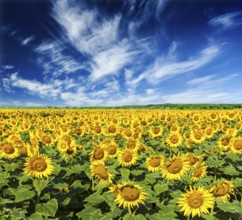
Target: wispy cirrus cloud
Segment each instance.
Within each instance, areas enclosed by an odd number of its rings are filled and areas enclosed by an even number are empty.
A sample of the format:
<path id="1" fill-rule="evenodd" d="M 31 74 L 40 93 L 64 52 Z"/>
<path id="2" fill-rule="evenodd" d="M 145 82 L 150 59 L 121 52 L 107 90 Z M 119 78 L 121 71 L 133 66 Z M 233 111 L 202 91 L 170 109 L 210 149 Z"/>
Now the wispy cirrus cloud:
<path id="1" fill-rule="evenodd" d="M 78 61 L 72 55 L 65 52 L 65 46 L 57 41 L 46 41 L 37 46 L 36 45 L 35 51 L 38 55 L 38 57 L 37 61 L 40 66 L 42 66 L 44 75 L 48 76 L 52 78 L 57 78 L 61 76 L 62 75 L 66 75 L 71 73 L 75 73 L 76 71 L 81 70 L 83 69 L 83 65 Z"/>
<path id="2" fill-rule="evenodd" d="M 21 40 L 21 44 L 24 46 L 28 45 L 34 40 L 34 36 L 30 36 L 26 38 Z"/>
<path id="3" fill-rule="evenodd" d="M 27 80 L 22 78 L 17 74 L 19 73 L 12 73 L 9 78 L 4 78 L 5 86 L 5 90 L 7 91 L 11 89 L 9 88 L 16 88 L 23 89 L 27 93 L 33 95 L 37 95 L 43 98 L 57 98 L 58 94 L 62 93 L 61 92 L 61 90 L 60 86 L 57 86 L 53 84 L 47 84 L 41 83 L 35 80 Z"/>
<path id="4" fill-rule="evenodd" d="M 199 77 L 192 79 L 187 82 L 188 88 L 183 91 L 176 93 L 165 95 L 161 97 L 163 102 L 180 103 L 241 103 L 242 99 L 242 90 L 238 91 L 236 88 L 234 92 L 233 87 L 229 92 L 228 90 L 224 91 L 224 87 L 229 84 L 233 83 L 235 78 L 239 79 L 240 74 L 230 74 L 230 75 L 218 78 L 215 74 Z"/>
<path id="5" fill-rule="evenodd" d="M 242 25 L 242 11 L 235 11 L 233 12 L 228 13 L 212 18 L 209 22 L 209 24 L 213 26 L 217 27 L 221 30 L 226 30 L 238 27 L 240 25 Z"/>
<path id="6" fill-rule="evenodd" d="M 164 57 L 159 58 L 159 57 L 142 73 L 137 77 L 132 79 L 132 84 L 135 85 L 139 84 L 142 80 L 146 79 L 148 82 L 153 83 L 157 83 L 163 80 L 168 79 L 169 79 L 176 76 L 177 75 L 186 73 L 200 68 L 204 66 L 213 60 L 218 56 L 220 52 L 220 48 L 217 46 L 213 45 L 208 47 L 201 51 L 199 56 L 183 61 L 172 61 L 164 59 Z"/>

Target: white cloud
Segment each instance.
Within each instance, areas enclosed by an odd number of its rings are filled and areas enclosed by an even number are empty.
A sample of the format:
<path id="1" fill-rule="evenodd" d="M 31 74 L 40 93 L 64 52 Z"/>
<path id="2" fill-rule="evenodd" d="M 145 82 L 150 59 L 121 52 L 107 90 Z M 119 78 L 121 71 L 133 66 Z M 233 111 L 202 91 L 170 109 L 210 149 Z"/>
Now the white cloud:
<path id="1" fill-rule="evenodd" d="M 14 66 L 12 65 L 4 65 L 1 67 L 5 70 L 10 70 L 14 68 Z"/>
<path id="2" fill-rule="evenodd" d="M 238 90 L 237 88 L 231 88 L 231 90 L 225 92 L 223 89 L 224 85 L 231 84 L 231 80 L 236 77 L 241 76 L 238 74 L 232 74 L 228 76 L 220 77 L 214 75 L 210 75 L 193 79 L 186 83 L 190 86 L 185 91 L 178 93 L 166 95 L 162 97 L 163 102 L 174 103 L 241 103 L 242 99 L 241 100 L 242 94 L 242 90 Z"/>
<path id="3" fill-rule="evenodd" d="M 212 79 L 216 76 L 214 75 L 210 75 L 206 76 L 197 78 L 195 78 L 187 82 L 188 85 L 199 85 L 209 82 L 211 82 L 211 78 Z"/>
<path id="4" fill-rule="evenodd" d="M 30 42 L 34 40 L 34 36 L 29 36 L 31 37 L 28 37 L 22 40 L 21 43 L 24 47 L 25 46 L 29 44 Z"/>
<path id="5" fill-rule="evenodd" d="M 72 4 L 67 0 L 61 0 L 55 2 L 52 15 L 56 20 L 63 28 L 70 42 L 79 52 L 92 55 L 104 50 L 112 44 L 116 42 L 118 38 L 118 32 L 119 28 L 120 16 L 118 15 L 110 19 L 100 18 L 96 10 L 94 9 L 90 10 L 86 8 L 84 4 Z"/>
<path id="6" fill-rule="evenodd" d="M 75 73 L 76 71 L 81 70 L 84 68 L 82 64 L 76 60 L 73 56 L 69 55 L 67 55 L 64 51 L 65 47 L 59 43 L 57 42 L 52 42 L 48 41 L 50 42 L 44 42 L 36 47 L 35 50 L 38 54 L 39 55 L 38 59 L 38 63 L 41 65 L 44 70 L 44 74 L 51 77 L 52 78 L 57 78 L 62 75 L 66 75 L 71 73 Z"/>
<path id="7" fill-rule="evenodd" d="M 237 27 L 242 24 L 242 12 L 240 11 L 234 11 L 236 12 L 227 13 L 213 18 L 209 21 L 210 25 L 212 25 L 218 27 L 222 30 L 225 30 Z"/>
<path id="8" fill-rule="evenodd" d="M 169 61 L 166 63 L 164 59 L 164 57 L 158 58 L 157 58 L 155 62 L 151 65 L 141 74 L 135 79 L 132 80 L 136 84 L 138 84 L 141 80 L 145 79 L 149 82 L 152 83 L 156 83 L 166 79 L 171 78 L 179 74 L 187 73 L 188 72 L 198 69 L 202 67 L 210 62 L 218 56 L 220 52 L 220 48 L 216 46 L 210 46 L 201 51 L 200 55 L 198 56 L 185 61 L 181 61 L 173 62 Z"/>
<path id="9" fill-rule="evenodd" d="M 20 77 L 19 77 L 18 73 L 13 73 L 15 74 L 10 75 L 9 79 L 5 79 L 5 82 L 9 87 L 14 88 L 12 87 L 17 88 L 25 90 L 28 93 L 32 95 L 37 95 L 43 98 L 57 98 L 58 96 L 61 92 L 61 88 L 56 86 L 52 84 L 44 84 L 34 80 L 27 80 Z"/>
<path id="10" fill-rule="evenodd" d="M 120 45 L 116 45 L 111 48 L 106 50 L 99 53 L 93 57 L 93 62 L 91 65 L 92 72 L 90 78 L 95 81 L 100 78 L 111 74 L 113 75 L 117 75 L 118 74 L 120 69 L 126 66 L 127 64 L 132 62 L 132 59 L 135 54 L 135 52 L 133 51 L 129 51 L 130 47 L 129 44 L 125 43 L 121 43 Z"/>

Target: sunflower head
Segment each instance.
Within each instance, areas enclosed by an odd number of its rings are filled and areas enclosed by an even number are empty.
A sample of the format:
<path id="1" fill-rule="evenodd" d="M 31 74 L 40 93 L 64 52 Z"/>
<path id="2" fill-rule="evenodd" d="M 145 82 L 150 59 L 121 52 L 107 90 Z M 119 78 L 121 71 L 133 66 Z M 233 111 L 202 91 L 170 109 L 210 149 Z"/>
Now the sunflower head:
<path id="1" fill-rule="evenodd" d="M 209 191 L 204 189 L 203 187 L 199 187 L 198 189 L 194 189 L 191 187 L 190 186 L 190 190 L 183 194 L 181 198 L 179 199 L 178 204 L 179 209 L 180 207 L 181 212 L 184 212 L 184 216 L 188 216 L 192 215 L 192 217 L 195 217 L 196 215 L 200 216 L 203 213 L 207 214 L 209 213 L 208 209 L 211 208 L 213 208 L 215 202 L 215 198 L 213 196 Z"/>
<path id="2" fill-rule="evenodd" d="M 125 167 L 126 165 L 127 167 L 132 165 L 135 164 L 138 158 L 138 156 L 136 152 L 137 151 L 134 151 L 130 149 L 125 149 L 119 153 L 118 156 L 118 160 L 119 164 L 120 164 Z"/>
<path id="3" fill-rule="evenodd" d="M 54 168 L 52 164 L 51 159 L 44 155 L 36 155 L 26 159 L 26 161 L 24 165 L 25 166 L 24 171 L 25 174 L 30 176 L 39 178 L 48 177 L 53 172 Z"/>
<path id="4" fill-rule="evenodd" d="M 146 160 L 146 167 L 148 171 L 152 172 L 159 171 L 161 167 L 164 163 L 165 159 L 163 156 L 155 155 L 157 156 L 153 155 L 149 157 Z"/>
<path id="5" fill-rule="evenodd" d="M 235 188 L 232 182 L 227 180 L 221 180 L 219 181 L 210 188 L 210 192 L 215 196 L 213 197 L 219 198 L 224 202 L 225 202 L 229 199 L 231 194 L 234 194 L 234 188 Z"/>
<path id="6" fill-rule="evenodd" d="M 190 168 L 190 166 L 188 162 L 186 161 L 184 156 L 173 156 L 173 158 L 168 161 L 162 166 L 161 171 L 163 177 L 169 180 L 180 180 L 187 172 Z"/>
<path id="7" fill-rule="evenodd" d="M 146 198 L 146 194 L 143 190 L 142 187 L 137 184 L 131 183 L 125 183 L 119 185 L 113 186 L 108 189 L 110 189 L 109 191 L 114 193 L 118 196 L 117 197 L 114 202 L 120 207 L 121 206 L 123 206 L 125 208 L 132 209 L 130 208 L 138 207 L 145 202 Z"/>

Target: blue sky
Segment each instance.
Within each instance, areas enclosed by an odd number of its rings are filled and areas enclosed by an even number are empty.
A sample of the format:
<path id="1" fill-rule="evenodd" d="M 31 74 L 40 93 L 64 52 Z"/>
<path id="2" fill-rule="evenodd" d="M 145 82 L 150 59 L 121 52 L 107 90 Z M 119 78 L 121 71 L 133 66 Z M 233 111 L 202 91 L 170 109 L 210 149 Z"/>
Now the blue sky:
<path id="1" fill-rule="evenodd" d="M 242 103 L 242 2 L 238 0 L 215 0 L 211 1 L 177 0 L 78 0 L 0 0 L 0 106 L 43 106 L 47 105 L 60 106 L 114 106 L 136 104 L 178 103 Z"/>

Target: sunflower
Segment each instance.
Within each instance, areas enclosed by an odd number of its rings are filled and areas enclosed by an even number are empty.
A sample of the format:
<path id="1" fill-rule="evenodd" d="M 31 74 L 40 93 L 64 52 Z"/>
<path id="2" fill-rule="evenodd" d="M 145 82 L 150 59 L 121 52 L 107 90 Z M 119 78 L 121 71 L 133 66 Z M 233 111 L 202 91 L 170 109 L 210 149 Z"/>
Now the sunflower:
<path id="1" fill-rule="evenodd" d="M 203 143 L 205 140 L 205 136 L 207 135 L 204 135 L 202 131 L 197 130 L 193 130 L 190 135 L 191 140 L 195 143 L 198 144 Z"/>
<path id="2" fill-rule="evenodd" d="M 147 193 L 144 192 L 142 188 L 142 187 L 137 184 L 133 183 L 130 183 L 126 182 L 126 183 L 113 186 L 109 188 L 109 192 L 115 193 L 117 196 L 117 197 L 114 202 L 116 204 L 120 207 L 123 206 L 124 208 L 128 208 L 129 210 L 132 208 L 141 206 L 139 205 L 145 203 Z"/>
<path id="3" fill-rule="evenodd" d="M 154 138 L 157 137 L 161 136 L 163 132 L 163 127 L 161 126 L 151 126 L 149 130 L 150 135 Z"/>
<path id="4" fill-rule="evenodd" d="M 218 140 L 218 147 L 225 153 L 229 151 L 232 140 L 232 138 L 230 136 L 225 135 L 221 136 Z"/>
<path id="5" fill-rule="evenodd" d="M 242 153 L 242 137 L 237 137 L 233 138 L 230 150 L 232 151 L 230 152 L 237 153 Z"/>
<path id="6" fill-rule="evenodd" d="M 162 165 L 164 164 L 165 160 L 164 156 L 159 156 L 159 155 L 157 156 L 153 155 L 149 157 L 146 160 L 146 167 L 149 172 L 154 172 L 159 171 Z"/>
<path id="7" fill-rule="evenodd" d="M 202 160 L 202 156 L 194 156 L 193 154 L 189 153 L 188 153 L 184 156 L 186 157 L 186 161 L 188 161 L 191 166 L 194 166 L 195 165 Z"/>
<path id="8" fill-rule="evenodd" d="M 91 162 L 96 161 L 104 161 L 106 160 L 108 155 L 104 148 L 99 146 L 97 146 L 91 153 Z"/>
<path id="9" fill-rule="evenodd" d="M 192 181 L 196 181 L 202 178 L 206 175 L 207 167 L 203 161 L 202 163 L 198 163 L 195 167 L 191 175 L 192 175 L 191 178 Z"/>
<path id="10" fill-rule="evenodd" d="M 164 178 L 170 180 L 180 180 L 186 173 L 190 168 L 189 162 L 186 161 L 184 156 L 175 156 L 174 154 L 173 158 L 165 163 L 162 168 L 161 173 Z"/>
<path id="11" fill-rule="evenodd" d="M 177 147 L 181 145 L 183 140 L 182 136 L 177 132 L 172 132 L 167 136 L 166 141 L 166 143 L 171 147 Z"/>
<path id="12" fill-rule="evenodd" d="M 103 184 L 107 184 L 112 183 L 113 176 L 112 175 L 106 167 L 105 168 L 104 162 L 100 161 L 96 161 L 92 163 L 91 163 L 90 167 L 92 176 L 97 178 L 100 179 L 100 183 Z"/>
<path id="13" fill-rule="evenodd" d="M 183 197 L 179 199 L 178 204 L 179 209 L 180 207 L 181 212 L 184 212 L 184 216 L 187 216 L 192 215 L 192 217 L 195 217 L 197 215 L 199 216 L 204 213 L 207 214 L 209 213 L 208 209 L 214 207 L 215 199 L 211 193 L 207 190 L 202 187 L 198 187 L 198 189 L 197 189 L 190 187 L 190 190 L 183 194 L 182 196 Z"/>
<path id="14" fill-rule="evenodd" d="M 119 151 L 118 145 L 114 142 L 116 141 L 111 140 L 110 141 L 104 142 L 103 145 L 102 145 L 105 150 L 108 154 L 109 159 L 110 158 L 112 158 L 116 157 Z"/>
<path id="15" fill-rule="evenodd" d="M 118 155 L 118 160 L 119 164 L 120 164 L 125 167 L 127 166 L 127 167 L 135 164 L 138 158 L 138 156 L 136 152 L 130 149 L 125 149 L 121 151 Z"/>
<path id="16" fill-rule="evenodd" d="M 234 188 L 235 188 L 232 182 L 227 180 L 221 180 L 219 181 L 211 187 L 209 191 L 215 196 L 213 197 L 219 198 L 224 202 L 228 201 L 230 198 L 230 194 L 234 194 Z"/>
<path id="17" fill-rule="evenodd" d="M 54 168 L 54 167 L 52 164 L 51 159 L 44 155 L 38 154 L 40 155 L 37 155 L 27 158 L 26 161 L 24 165 L 25 166 L 24 171 L 25 174 L 30 176 L 39 178 L 48 177 L 53 172 Z"/>
<path id="18" fill-rule="evenodd" d="M 20 154 L 19 149 L 13 145 L 13 143 L 7 141 L 3 143 L 1 147 L 0 153 L 1 157 L 3 157 L 9 159 L 13 159 L 19 156 Z"/>

